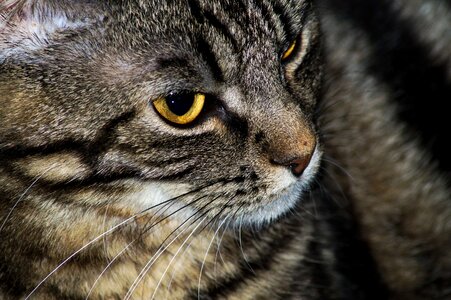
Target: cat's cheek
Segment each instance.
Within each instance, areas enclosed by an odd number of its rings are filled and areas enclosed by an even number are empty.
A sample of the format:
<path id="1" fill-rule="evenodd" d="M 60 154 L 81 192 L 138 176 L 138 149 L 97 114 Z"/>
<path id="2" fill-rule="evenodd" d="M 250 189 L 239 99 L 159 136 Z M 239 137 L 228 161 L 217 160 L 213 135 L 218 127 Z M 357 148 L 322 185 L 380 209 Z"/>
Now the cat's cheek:
<path id="1" fill-rule="evenodd" d="M 124 198 L 124 202 L 131 207 L 138 213 L 145 210 L 154 209 L 165 215 L 170 214 L 181 207 L 184 199 L 189 197 L 190 191 L 193 189 L 187 184 L 169 183 L 159 182 L 147 182 L 139 186 L 141 187 Z M 179 214 L 189 213 L 191 210 L 188 206 Z"/>
<path id="2" fill-rule="evenodd" d="M 14 163 L 15 168 L 23 174 L 32 178 L 38 178 L 42 181 L 53 183 L 68 182 L 72 180 L 83 179 L 87 178 L 90 174 L 89 168 L 84 164 L 79 156 L 71 153 L 57 153 L 58 154 L 28 156 Z"/>

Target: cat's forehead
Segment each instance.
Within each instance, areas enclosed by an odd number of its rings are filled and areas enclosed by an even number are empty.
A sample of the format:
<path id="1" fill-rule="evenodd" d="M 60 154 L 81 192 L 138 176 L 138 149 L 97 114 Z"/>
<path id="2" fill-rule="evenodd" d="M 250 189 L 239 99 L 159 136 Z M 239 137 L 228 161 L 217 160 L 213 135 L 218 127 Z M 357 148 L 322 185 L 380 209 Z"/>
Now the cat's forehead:
<path id="1" fill-rule="evenodd" d="M 121 3 L 112 14 L 121 16 L 121 27 L 125 23 L 135 29 L 163 36 L 171 32 L 191 34 L 197 31 L 205 30 L 205 28 L 213 28 L 220 34 L 237 35 L 244 39 L 255 34 L 275 33 L 283 37 L 295 35 L 301 26 L 306 13 L 310 8 L 310 0 L 224 0 L 184 0 L 172 1 L 168 0 L 134 1 L 128 0 Z"/>
<path id="2" fill-rule="evenodd" d="M 165 59 L 185 58 L 195 63 L 199 58 L 204 61 L 216 61 L 220 68 L 231 77 L 235 77 L 239 65 L 246 65 L 245 61 L 252 60 L 249 64 L 253 65 L 266 63 L 272 64 L 271 69 L 277 69 L 280 53 L 300 34 L 303 25 L 311 9 L 311 0 L 181 0 L 175 1 L 167 0 L 135 1 L 127 0 L 113 7 L 112 16 L 113 21 L 110 33 L 117 44 L 117 48 L 136 49 L 134 53 L 143 53 L 137 55 L 142 62 L 154 60 L 156 57 Z"/>
<path id="3" fill-rule="evenodd" d="M 269 8 L 295 11 L 297 10 L 301 11 L 307 8 L 305 6 L 311 2 L 311 0 L 232 0 L 178 0 L 174 1 L 168 0 L 150 0 L 146 1 L 138 0 L 125 0 L 120 2 L 119 7 L 131 9 L 138 9 L 142 15 L 158 11 L 163 11 L 167 13 L 178 12 L 183 12 L 183 8 L 187 6 L 190 7 L 212 7 L 218 12 L 221 10 L 244 8 L 251 9 L 255 7 L 260 7 L 263 5 Z M 236 10 L 235 14 L 239 15 L 245 13 L 241 10 Z"/>

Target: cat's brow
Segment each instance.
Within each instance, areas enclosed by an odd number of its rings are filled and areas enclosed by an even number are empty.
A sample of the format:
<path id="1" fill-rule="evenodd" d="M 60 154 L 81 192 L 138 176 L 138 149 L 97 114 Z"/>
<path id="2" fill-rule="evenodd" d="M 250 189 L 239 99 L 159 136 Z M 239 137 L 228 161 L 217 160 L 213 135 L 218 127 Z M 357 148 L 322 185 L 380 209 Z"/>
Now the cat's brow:
<path id="1" fill-rule="evenodd" d="M 235 53 L 239 53 L 241 48 L 238 42 L 235 37 L 232 33 L 229 28 L 230 26 L 219 20 L 215 15 L 210 12 L 204 10 L 200 7 L 199 3 L 195 0 L 189 0 L 188 2 L 191 12 L 198 23 L 207 25 L 207 26 L 215 28 L 219 33 L 229 41 L 232 46 Z"/>
<path id="2" fill-rule="evenodd" d="M 179 57 L 173 57 L 169 58 L 159 58 L 157 59 L 158 69 L 177 68 L 184 68 L 189 67 L 189 63 L 187 59 Z"/>
<path id="3" fill-rule="evenodd" d="M 196 40 L 197 46 L 197 50 L 205 61 L 209 66 L 212 73 L 215 79 L 219 82 L 220 82 L 224 81 L 224 77 L 223 72 L 221 68 L 218 63 L 218 60 L 216 56 L 212 50 L 211 47 L 207 41 L 202 37 L 198 37 L 197 42 Z"/>

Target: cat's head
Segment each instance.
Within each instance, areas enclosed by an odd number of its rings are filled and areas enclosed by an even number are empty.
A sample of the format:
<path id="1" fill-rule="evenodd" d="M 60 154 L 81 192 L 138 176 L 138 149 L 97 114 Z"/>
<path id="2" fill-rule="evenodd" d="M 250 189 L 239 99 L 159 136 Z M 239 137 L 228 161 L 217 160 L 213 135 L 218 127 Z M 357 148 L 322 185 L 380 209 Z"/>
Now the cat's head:
<path id="1" fill-rule="evenodd" d="M 226 217 L 259 223 L 273 219 L 292 207 L 309 185 L 318 167 L 320 154 L 313 116 L 319 90 L 321 69 L 317 22 L 310 1 L 267 0 L 227 1 L 212 0 L 148 1 L 92 1 L 46 0 L 26 1 L 8 0 L 1 5 L 0 34 L 0 154 L 3 166 L 28 183 L 37 177 L 39 200 L 66 203 L 78 202 L 91 206 L 114 205 L 134 213 L 162 203 L 171 203 L 171 212 L 180 208 L 180 216 L 194 212 L 219 219 Z"/>

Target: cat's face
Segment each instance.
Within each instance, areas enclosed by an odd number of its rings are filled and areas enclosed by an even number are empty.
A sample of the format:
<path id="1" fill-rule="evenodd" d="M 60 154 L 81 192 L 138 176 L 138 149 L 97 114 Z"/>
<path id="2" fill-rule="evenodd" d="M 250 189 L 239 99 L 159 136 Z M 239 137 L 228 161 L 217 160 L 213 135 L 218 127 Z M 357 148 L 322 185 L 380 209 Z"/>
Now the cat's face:
<path id="1" fill-rule="evenodd" d="M 58 201 L 98 205 L 113 204 L 134 213 L 174 198 L 170 210 L 182 209 L 180 215 L 189 215 L 194 212 L 221 219 L 226 217 L 259 223 L 273 219 L 291 208 L 311 181 L 317 169 L 320 155 L 312 117 L 320 82 L 320 71 L 317 23 L 309 1 L 222 1 L 220 6 L 213 1 L 124 1 L 106 9 L 104 5 L 90 1 L 69 4 L 64 1 L 36 1 L 33 8 L 26 1 L 21 13 L 14 16 L 0 30 L 0 98 L 0 145 L 3 162 L 22 176 L 38 179 L 43 191 Z"/>

